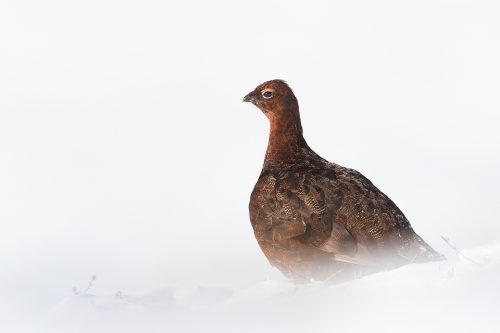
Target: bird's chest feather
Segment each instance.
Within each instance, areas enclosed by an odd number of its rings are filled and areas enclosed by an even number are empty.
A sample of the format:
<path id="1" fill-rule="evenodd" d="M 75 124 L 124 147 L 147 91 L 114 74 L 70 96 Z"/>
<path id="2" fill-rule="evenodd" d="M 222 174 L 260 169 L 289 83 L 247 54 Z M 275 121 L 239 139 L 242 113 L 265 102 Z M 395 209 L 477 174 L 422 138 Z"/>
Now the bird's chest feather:
<path id="1" fill-rule="evenodd" d="M 320 245 L 329 238 L 332 230 L 332 224 L 337 210 L 341 203 L 341 196 L 335 183 L 319 175 L 315 175 L 308 172 L 291 171 L 287 172 L 265 174 L 261 176 L 255 187 L 250 200 L 250 218 L 257 240 L 267 239 L 266 234 L 279 234 L 282 230 L 286 230 L 302 241 L 316 245 Z"/>

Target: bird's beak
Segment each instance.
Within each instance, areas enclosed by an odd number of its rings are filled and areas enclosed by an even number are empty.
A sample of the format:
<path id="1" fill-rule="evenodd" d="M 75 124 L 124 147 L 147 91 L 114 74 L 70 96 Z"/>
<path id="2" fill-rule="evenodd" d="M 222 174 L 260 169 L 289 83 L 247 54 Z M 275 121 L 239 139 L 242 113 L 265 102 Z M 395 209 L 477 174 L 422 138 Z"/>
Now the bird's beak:
<path id="1" fill-rule="evenodd" d="M 249 93 L 245 96 L 244 97 L 242 101 L 245 102 L 247 102 L 254 103 L 255 101 L 253 94 L 253 92 L 252 92 L 250 93 Z"/>

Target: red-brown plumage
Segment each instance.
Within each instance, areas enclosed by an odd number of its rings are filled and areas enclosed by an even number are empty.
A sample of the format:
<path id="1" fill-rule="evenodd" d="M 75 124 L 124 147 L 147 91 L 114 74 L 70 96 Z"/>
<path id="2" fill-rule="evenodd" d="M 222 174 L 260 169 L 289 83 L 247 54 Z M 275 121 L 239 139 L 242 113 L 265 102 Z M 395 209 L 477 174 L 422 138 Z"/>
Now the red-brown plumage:
<path id="1" fill-rule="evenodd" d="M 440 260 L 444 257 L 436 252 L 414 232 L 409 222 L 396 205 L 367 179 L 358 172 L 326 161 L 309 148 L 303 137 L 297 98 L 283 80 L 273 80 L 261 84 L 245 97 L 244 101 L 254 103 L 270 120 L 270 135 L 263 168 L 251 196 L 249 208 L 251 221 L 257 241 L 270 263 L 291 279 L 302 283 L 314 279 L 338 282 L 414 262 Z"/>

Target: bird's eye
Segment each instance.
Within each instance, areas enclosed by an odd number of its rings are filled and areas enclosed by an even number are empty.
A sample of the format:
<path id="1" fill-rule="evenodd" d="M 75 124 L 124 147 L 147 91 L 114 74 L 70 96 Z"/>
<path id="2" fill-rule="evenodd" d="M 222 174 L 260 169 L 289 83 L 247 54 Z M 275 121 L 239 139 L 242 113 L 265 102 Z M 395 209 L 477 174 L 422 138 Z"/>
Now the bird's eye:
<path id="1" fill-rule="evenodd" d="M 269 91 L 264 91 L 262 94 L 262 95 L 265 99 L 269 99 L 273 97 L 273 92 Z"/>

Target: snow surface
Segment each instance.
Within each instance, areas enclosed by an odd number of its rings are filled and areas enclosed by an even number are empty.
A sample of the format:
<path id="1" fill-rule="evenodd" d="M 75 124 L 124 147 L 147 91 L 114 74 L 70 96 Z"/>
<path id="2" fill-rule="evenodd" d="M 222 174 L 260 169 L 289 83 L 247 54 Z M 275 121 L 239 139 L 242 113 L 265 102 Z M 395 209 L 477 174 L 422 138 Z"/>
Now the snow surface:
<path id="1" fill-rule="evenodd" d="M 408 265 L 396 270 L 381 273 L 339 285 L 328 286 L 318 282 L 305 285 L 294 285 L 283 279 L 268 280 L 243 288 L 235 288 L 195 285 L 168 287 L 143 295 L 130 295 L 125 292 L 94 295 L 91 287 L 88 293 L 81 295 L 69 295 L 58 303 L 34 315 L 30 321 L 11 326 L 3 332 L 220 332 L 395 332 L 472 332 L 498 332 L 499 326 L 500 292 L 498 285 L 500 274 L 500 243 L 493 243 L 489 245 L 461 251 L 467 256 L 477 261 L 479 265 L 451 252 L 447 254 L 450 259 L 444 262 Z"/>

